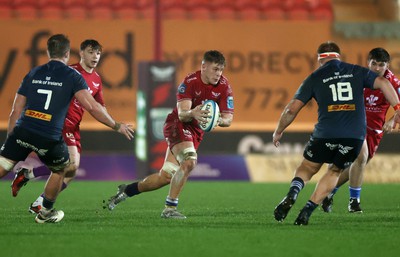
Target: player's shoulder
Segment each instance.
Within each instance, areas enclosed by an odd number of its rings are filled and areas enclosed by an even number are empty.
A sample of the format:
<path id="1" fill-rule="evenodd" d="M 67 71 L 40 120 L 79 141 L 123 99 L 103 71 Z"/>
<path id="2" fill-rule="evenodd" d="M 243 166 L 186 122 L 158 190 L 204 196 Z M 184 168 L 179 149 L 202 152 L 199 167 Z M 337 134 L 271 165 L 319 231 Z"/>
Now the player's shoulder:
<path id="1" fill-rule="evenodd" d="M 230 86 L 230 84 L 227 77 L 223 75 L 221 75 L 221 77 L 219 81 L 219 84 L 222 85 Z"/>
<path id="2" fill-rule="evenodd" d="M 195 71 L 197 72 L 192 72 L 186 75 L 186 77 L 184 79 L 183 83 L 187 85 L 193 84 L 200 80 L 200 78 L 199 71 Z"/>
<path id="3" fill-rule="evenodd" d="M 68 72 L 72 74 L 72 76 L 79 76 L 81 77 L 82 75 L 80 71 L 74 67 L 72 66 L 67 66 Z"/>
<path id="4" fill-rule="evenodd" d="M 101 77 L 97 72 L 96 70 L 93 70 L 93 76 L 97 77 L 97 78 L 101 79 Z"/>
<path id="5" fill-rule="evenodd" d="M 391 70 L 387 69 L 384 74 L 384 77 L 391 82 L 391 83 L 394 87 L 398 87 L 400 86 L 400 82 L 398 78 L 396 76 Z"/>

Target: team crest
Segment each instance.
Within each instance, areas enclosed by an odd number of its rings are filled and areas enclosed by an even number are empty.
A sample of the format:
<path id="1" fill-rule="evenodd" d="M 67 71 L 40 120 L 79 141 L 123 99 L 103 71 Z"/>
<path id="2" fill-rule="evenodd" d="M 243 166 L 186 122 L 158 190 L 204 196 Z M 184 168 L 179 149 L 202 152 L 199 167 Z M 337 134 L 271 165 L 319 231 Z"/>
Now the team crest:
<path id="1" fill-rule="evenodd" d="M 186 90 L 186 85 L 184 83 L 180 84 L 180 86 L 178 87 L 178 91 L 180 94 L 184 94 Z"/>

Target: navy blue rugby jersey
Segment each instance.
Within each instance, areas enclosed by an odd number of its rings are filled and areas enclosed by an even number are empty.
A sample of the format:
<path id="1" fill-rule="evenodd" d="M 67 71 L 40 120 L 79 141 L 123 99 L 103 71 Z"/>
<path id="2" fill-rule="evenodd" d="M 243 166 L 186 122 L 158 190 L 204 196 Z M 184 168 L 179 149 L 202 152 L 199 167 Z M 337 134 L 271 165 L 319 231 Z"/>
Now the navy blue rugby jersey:
<path id="1" fill-rule="evenodd" d="M 87 84 L 79 72 L 59 61 L 51 61 L 46 64 L 32 69 L 24 78 L 18 90 L 18 94 L 24 95 L 27 99 L 26 106 L 16 124 L 21 127 L 47 138 L 58 140 L 61 138 L 62 130 L 67 111 L 71 100 L 76 92 L 88 88 Z"/>
<path id="2" fill-rule="evenodd" d="M 315 126 L 313 136 L 317 138 L 352 138 L 364 140 L 366 132 L 366 121 L 363 92 L 363 88 L 373 88 L 374 81 L 378 75 L 366 68 L 336 60 L 330 60 L 306 78 L 295 94 L 295 98 L 306 103 L 313 97 L 318 104 L 318 122 Z"/>

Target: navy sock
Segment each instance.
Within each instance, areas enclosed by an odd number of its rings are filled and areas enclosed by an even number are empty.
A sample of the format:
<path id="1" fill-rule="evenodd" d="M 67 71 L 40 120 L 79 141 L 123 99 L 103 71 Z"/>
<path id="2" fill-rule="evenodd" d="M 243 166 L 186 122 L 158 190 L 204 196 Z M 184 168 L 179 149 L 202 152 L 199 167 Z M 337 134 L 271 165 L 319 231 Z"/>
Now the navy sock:
<path id="1" fill-rule="evenodd" d="M 50 200 L 43 196 L 43 207 L 45 207 L 47 209 L 52 209 L 55 202 L 54 201 L 50 201 Z"/>
<path id="2" fill-rule="evenodd" d="M 319 205 L 315 203 L 310 200 L 307 201 L 309 202 L 307 202 L 305 207 L 311 214 L 318 206 Z"/>
<path id="3" fill-rule="evenodd" d="M 175 198 L 170 198 L 168 195 L 165 202 L 165 206 L 171 208 L 176 208 L 178 204 L 178 200 L 179 202 L 178 198 L 174 199 Z"/>
<path id="4" fill-rule="evenodd" d="M 131 196 L 137 195 L 141 193 L 138 189 L 138 182 L 134 182 L 134 183 L 127 185 L 126 190 L 125 188 L 125 193 L 126 193 L 128 197 L 133 197 Z"/>
<path id="5" fill-rule="evenodd" d="M 288 195 L 292 196 L 293 199 L 296 200 L 297 196 L 299 193 L 304 187 L 304 181 L 299 177 L 294 177 L 291 182 L 291 184 Z"/>

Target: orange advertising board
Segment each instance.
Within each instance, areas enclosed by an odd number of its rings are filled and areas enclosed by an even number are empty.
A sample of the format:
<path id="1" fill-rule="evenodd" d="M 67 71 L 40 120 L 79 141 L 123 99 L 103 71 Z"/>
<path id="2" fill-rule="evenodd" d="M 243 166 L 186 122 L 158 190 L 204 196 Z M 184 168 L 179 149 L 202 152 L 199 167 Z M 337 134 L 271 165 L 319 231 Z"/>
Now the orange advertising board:
<path id="1" fill-rule="evenodd" d="M 83 40 L 91 38 L 98 40 L 103 46 L 103 53 L 97 71 L 102 76 L 106 106 L 112 116 L 119 120 L 134 123 L 136 107 L 136 85 L 137 81 L 136 66 L 138 60 L 149 60 L 152 56 L 152 24 L 148 22 L 128 22 L 122 23 L 111 21 L 51 21 L 1 21 L 0 32 L 2 36 L 0 58 L 0 109 L 0 126 L 5 129 L 15 94 L 23 78 L 32 67 L 46 63 L 48 59 L 46 53 L 46 43 L 49 36 L 58 33 L 66 34 L 71 41 L 71 55 L 70 64 L 79 62 L 79 46 Z M 81 127 L 107 129 L 104 125 L 97 122 L 87 113 Z"/>
<path id="2" fill-rule="evenodd" d="M 338 37 L 333 33 L 331 22 L 285 21 L 196 21 L 168 20 L 163 22 L 161 40 L 163 60 L 176 62 L 177 68 L 177 83 L 181 81 L 186 74 L 199 69 L 203 51 L 215 49 L 224 53 L 227 63 L 224 73 L 228 78 L 234 90 L 235 115 L 233 125 L 223 131 L 238 130 L 255 130 L 272 131 L 276 124 L 284 107 L 290 100 L 305 77 L 317 68 L 316 49 L 320 43 L 329 40 L 335 41 L 341 46 L 344 61 L 366 65 L 366 56 L 369 50 L 375 47 L 385 47 L 393 56 L 391 69 L 396 73 L 400 73 L 400 53 L 396 46 L 399 42 L 392 40 L 351 40 Z M 77 51 L 81 41 L 88 38 L 97 39 L 104 47 L 102 59 L 97 70 L 104 82 L 104 94 L 107 107 L 112 116 L 121 121 L 135 123 L 136 113 L 137 66 L 140 61 L 149 61 L 153 59 L 154 45 L 153 24 L 151 20 L 88 21 L 17 21 L 10 20 L 1 22 L 0 31 L 3 38 L 0 43 L 0 125 L 2 129 L 6 128 L 9 114 L 15 93 L 24 75 L 34 66 L 48 62 L 45 51 L 48 35 L 56 33 L 68 34 L 73 46 L 71 63 L 78 61 Z M 311 131 L 317 119 L 317 107 L 315 102 L 310 102 L 302 111 L 288 130 Z M 82 129 L 107 129 L 87 115 L 82 124 Z"/>

